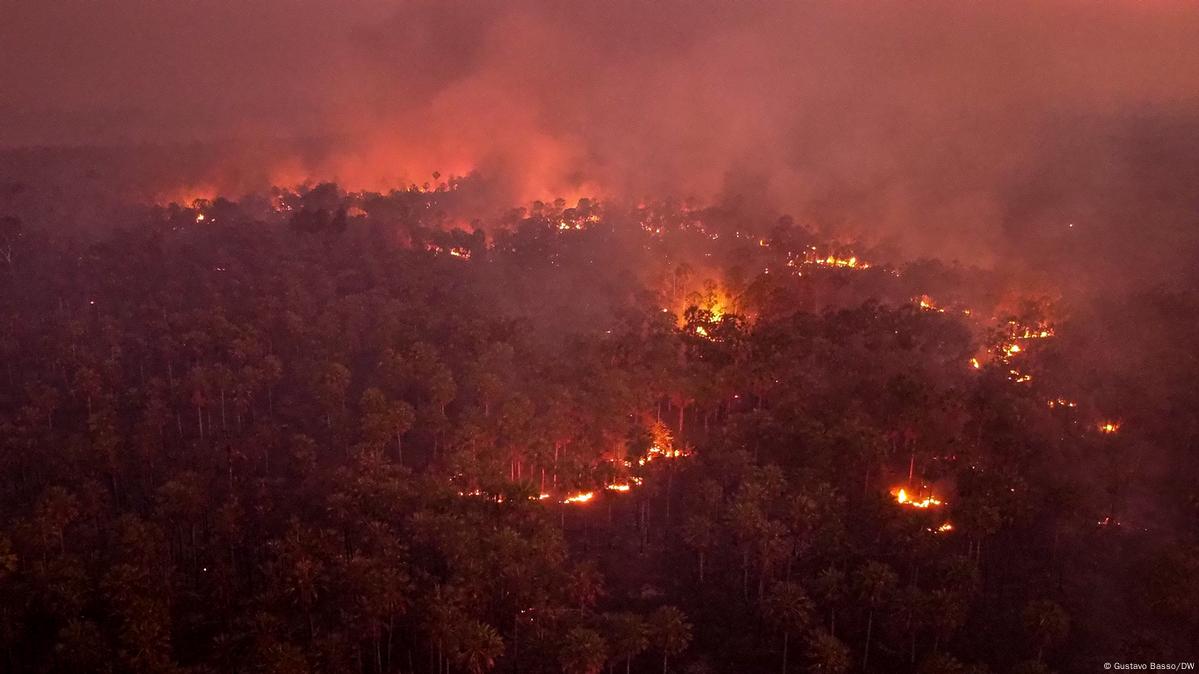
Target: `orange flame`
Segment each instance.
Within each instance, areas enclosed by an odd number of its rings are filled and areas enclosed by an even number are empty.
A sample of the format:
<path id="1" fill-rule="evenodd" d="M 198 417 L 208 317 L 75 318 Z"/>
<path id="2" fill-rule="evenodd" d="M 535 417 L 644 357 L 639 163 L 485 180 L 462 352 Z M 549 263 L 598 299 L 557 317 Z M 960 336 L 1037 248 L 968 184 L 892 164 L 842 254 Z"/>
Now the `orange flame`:
<path id="1" fill-rule="evenodd" d="M 931 494 L 920 500 L 916 500 L 911 497 L 904 488 L 900 488 L 892 493 L 896 496 L 896 503 L 904 506 L 916 508 L 925 509 L 944 504 L 941 500 L 937 499 Z"/>

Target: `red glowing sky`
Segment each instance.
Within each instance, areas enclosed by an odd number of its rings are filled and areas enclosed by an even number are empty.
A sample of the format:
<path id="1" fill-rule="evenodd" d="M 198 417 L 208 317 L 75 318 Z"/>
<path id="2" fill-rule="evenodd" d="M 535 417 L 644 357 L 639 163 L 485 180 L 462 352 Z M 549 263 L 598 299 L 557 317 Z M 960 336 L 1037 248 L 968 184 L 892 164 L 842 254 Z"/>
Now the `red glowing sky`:
<path id="1" fill-rule="evenodd" d="M 817 217 L 901 234 L 909 246 L 939 241 L 953 254 L 996 249 L 1017 220 L 1087 218 L 1096 207 L 1090 191 L 1076 198 L 1072 190 L 1119 179 L 1112 143 L 1134 143 L 1143 119 L 1170 130 L 1199 118 L 1199 5 L 1185 0 L 1132 1 L 1022 0 L 992 3 L 949 1 L 744 2 L 688 1 L 565 3 L 547 0 L 349 1 L 342 2 L 179 0 L 5 2 L 0 65 L 0 146 L 197 141 L 281 141 L 269 151 L 230 151 L 194 165 L 193 175 L 160 186 L 163 190 L 240 190 L 264 184 L 336 179 L 347 187 L 376 189 L 479 169 L 493 178 L 512 201 L 545 196 L 750 193 Z M 1045 208 L 1038 188 L 1064 195 Z M 298 141 L 319 138 L 318 150 Z"/>

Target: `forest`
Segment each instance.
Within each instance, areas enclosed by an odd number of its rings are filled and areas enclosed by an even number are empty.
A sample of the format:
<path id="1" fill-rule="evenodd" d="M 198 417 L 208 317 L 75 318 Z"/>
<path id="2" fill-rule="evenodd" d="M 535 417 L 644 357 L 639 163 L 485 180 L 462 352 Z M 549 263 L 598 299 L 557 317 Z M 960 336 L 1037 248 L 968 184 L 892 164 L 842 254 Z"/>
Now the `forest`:
<path id="1" fill-rule="evenodd" d="M 838 237 L 749 200 L 621 202 L 585 198 L 531 203 L 492 215 L 477 207 L 471 179 L 441 180 L 386 193 L 347 192 L 333 183 L 138 208 L 101 233 L 65 232 L 10 214 L 0 228 L 0 671 L 303 674 L 857 672 L 1034 674 L 1099 670 L 1104 662 L 1194 659 L 1199 638 L 1199 295 L 1192 288 L 1149 286 L 1114 294 L 1066 295 L 1046 279 L 958 261 L 896 258 L 884 247 Z"/>

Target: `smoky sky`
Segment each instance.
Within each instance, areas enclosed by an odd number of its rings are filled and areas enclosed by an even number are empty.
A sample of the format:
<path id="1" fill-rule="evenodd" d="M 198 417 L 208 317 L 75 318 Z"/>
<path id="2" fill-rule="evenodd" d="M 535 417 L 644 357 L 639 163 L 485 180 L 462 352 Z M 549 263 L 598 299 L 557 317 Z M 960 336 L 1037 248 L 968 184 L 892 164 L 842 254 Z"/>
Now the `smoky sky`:
<path id="1" fill-rule="evenodd" d="M 1149 239 L 1192 236 L 1199 119 L 1199 4 L 1183 0 L 905 1 L 790 2 L 477 0 L 324 2 L 181 0 L 3 0 L 0 24 L 0 143 L 6 146 L 279 141 L 283 150 L 255 154 L 234 151 L 198 166 L 186 182 L 221 189 L 247 189 L 246 176 L 281 184 L 334 179 L 350 189 L 382 189 L 442 174 L 486 173 L 514 200 L 548 196 L 749 195 L 849 232 L 890 239 L 914 255 L 923 247 L 947 256 L 1002 256 L 1014 237 L 1031 238 L 1050 251 L 1099 245 L 1061 238 L 1063 229 L 1103 228 L 1105 247 L 1145 237 L 1112 224 L 1148 212 Z M 310 139 L 321 139 L 320 151 L 298 149 Z"/>

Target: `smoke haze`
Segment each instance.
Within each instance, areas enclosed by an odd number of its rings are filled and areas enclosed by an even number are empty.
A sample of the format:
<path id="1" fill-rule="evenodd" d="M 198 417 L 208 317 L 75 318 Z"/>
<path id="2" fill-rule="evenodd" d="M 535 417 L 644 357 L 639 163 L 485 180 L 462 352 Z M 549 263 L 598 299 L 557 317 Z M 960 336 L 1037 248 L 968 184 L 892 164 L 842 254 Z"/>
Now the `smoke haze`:
<path id="1" fill-rule="evenodd" d="M 492 180 L 502 202 L 548 197 L 745 196 L 846 233 L 892 242 L 908 256 L 931 254 L 989 262 L 1017 251 L 1037 268 L 1082 249 L 1101 275 L 1130 262 L 1155 261 L 1153 276 L 1178 279 L 1194 258 L 1194 210 L 1199 201 L 1199 133 L 1195 83 L 1199 78 L 1199 7 L 1189 2 L 720 2 L 385 2 L 369 0 L 329 3 L 270 0 L 252 3 L 53 0 L 45 3 L 6 2 L 0 32 L 6 58 L 0 61 L 0 143 L 8 147 L 201 143 L 221 148 L 179 158 L 131 181 L 144 191 L 172 194 L 205 189 L 233 193 L 272 184 L 333 180 L 350 189 L 378 189 L 476 171 Z"/>

